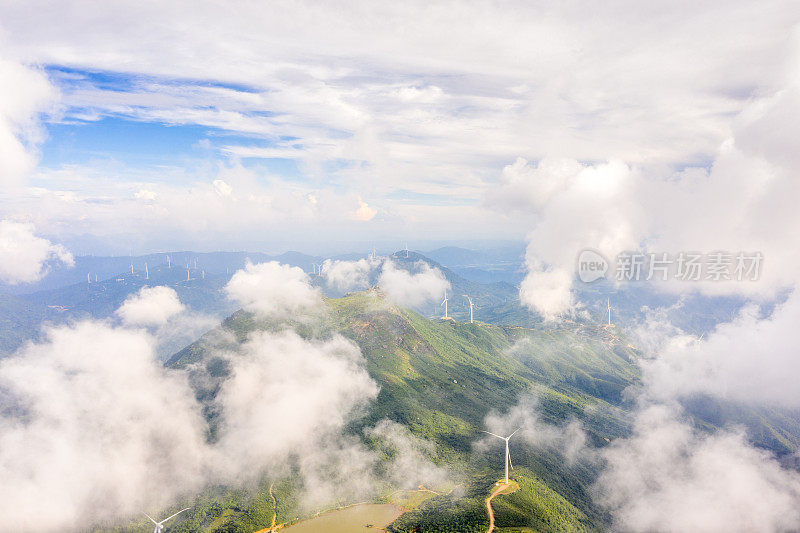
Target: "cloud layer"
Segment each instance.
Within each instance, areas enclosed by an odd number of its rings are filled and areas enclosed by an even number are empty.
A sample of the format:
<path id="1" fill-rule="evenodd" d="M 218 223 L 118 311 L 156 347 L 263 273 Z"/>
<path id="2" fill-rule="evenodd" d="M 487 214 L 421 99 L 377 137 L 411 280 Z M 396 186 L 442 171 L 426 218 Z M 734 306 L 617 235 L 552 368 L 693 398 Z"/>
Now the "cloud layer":
<path id="1" fill-rule="evenodd" d="M 34 226 L 30 223 L 7 220 L 0 220 L 0 281 L 12 284 L 25 283 L 39 280 L 47 274 L 49 261 L 58 261 L 70 267 L 75 263 L 72 254 L 65 248 L 36 235 Z"/>
<path id="2" fill-rule="evenodd" d="M 800 499 L 800 475 L 793 471 L 785 470 L 766 452 L 752 447 L 741 434 L 722 431 L 716 434 L 701 433 L 679 417 L 675 410 L 666 406 L 649 406 L 638 412 L 631 438 L 617 440 L 602 453 L 607 464 L 596 485 L 598 501 L 612 512 L 616 529 L 623 531 L 706 532 L 762 532 L 793 531 L 800 527 L 800 514 L 797 504 Z"/>
<path id="3" fill-rule="evenodd" d="M 778 305 L 769 316 L 763 318 L 755 306 L 747 308 L 731 322 L 722 324 L 702 340 L 687 336 L 675 336 L 662 348 L 657 358 L 645 363 L 649 395 L 660 398 L 690 397 L 697 394 L 710 394 L 719 398 L 758 405 L 778 406 L 793 409 L 800 407 L 800 396 L 792 378 L 800 368 L 800 360 L 797 342 L 797 325 L 800 318 L 800 296 L 795 291 L 785 303 Z"/>
<path id="4" fill-rule="evenodd" d="M 0 476 L 5 480 L 0 489 L 4 509 L 0 521 L 4 529 L 53 531 L 75 529 L 167 505 L 183 491 L 199 488 L 205 478 L 203 470 L 205 449 L 202 416 L 184 375 L 166 370 L 155 360 L 154 339 L 142 331 L 130 331 L 95 322 L 84 322 L 47 331 L 46 341 L 23 348 L 19 353 L 0 362 Z"/>
<path id="5" fill-rule="evenodd" d="M 28 83 L 8 83 L 14 115 L 2 112 L 15 153 L 19 153 L 20 124 L 34 122 L 49 94 L 59 92 L 64 108 L 62 125 L 96 125 L 104 119 L 165 126 L 162 132 L 205 131 L 188 161 L 181 150 L 151 165 L 122 152 L 100 159 L 66 156 L 55 149 L 35 177 L 36 187 L 3 204 L 4 211 L 15 214 L 38 212 L 37 226 L 67 242 L 85 234 L 124 254 L 118 235 L 137 239 L 136 246 L 173 247 L 180 243 L 262 243 L 263 227 L 288 238 L 329 240 L 354 231 L 364 238 L 397 238 L 398 233 L 438 238 L 522 236 L 533 217 L 503 210 L 500 217 L 480 204 L 481 197 L 493 195 L 501 169 L 521 157 L 529 161 L 618 161 L 651 174 L 653 170 L 706 166 L 737 127 L 737 117 L 754 97 L 781 96 L 791 75 L 792 31 L 800 19 L 796 2 L 776 0 L 764 3 L 755 14 L 748 2 L 706 3 L 689 11 L 675 4 L 607 4 L 587 10 L 580 4 L 538 5 L 516 1 L 512 7 L 481 3 L 460 5 L 458 10 L 414 2 L 400 6 L 385 1 L 331 7 L 299 3 L 282 10 L 243 7 L 233 14 L 213 4 L 143 6 L 126 3 L 88 8 L 3 6 L 0 16 L 9 72 L 24 72 Z M 788 156 L 793 122 L 773 111 L 778 126 L 752 136 L 753 147 L 775 146 Z M 495 198 L 519 206 L 532 192 L 519 182 Z M 181 19 L 181 28 L 152 28 L 152 19 Z M 25 64 L 50 64 L 49 80 Z M 240 172 L 245 161 L 253 177 Z M 195 61 L 199 49 L 207 61 Z"/>
<path id="6" fill-rule="evenodd" d="M 800 113 L 800 84 L 792 78 L 784 89 L 774 95 L 755 100 L 742 110 L 731 136 L 721 144 L 709 168 L 692 167 L 670 174 L 612 159 L 608 163 L 581 164 L 574 160 L 543 160 L 534 165 L 520 160 L 504 170 L 500 188 L 486 200 L 510 208 L 524 204 L 539 216 L 530 233 L 526 259 L 529 272 L 520 292 L 521 300 L 547 317 L 570 311 L 575 306 L 571 291 L 578 253 L 591 247 L 612 261 L 622 252 L 646 251 L 676 255 L 682 252 L 761 253 L 765 259 L 757 280 L 712 280 L 704 273 L 700 281 L 658 283 L 659 287 L 674 291 L 700 291 L 710 294 L 743 294 L 768 299 L 796 282 L 795 267 L 800 259 L 797 232 L 787 229 L 800 227 L 800 217 L 788 199 L 800 195 L 800 161 L 766 131 L 789 131 L 782 118 Z"/>
<path id="7" fill-rule="evenodd" d="M 167 369 L 159 361 L 157 349 L 165 330 L 197 319 L 186 311 L 171 288 L 147 286 L 124 302 L 118 311 L 119 325 L 106 321 L 85 321 L 46 330 L 42 341 L 29 344 L 0 363 L 0 497 L 3 503 L 0 529 L 60 531 L 115 524 L 146 510 L 159 510 L 212 484 L 227 483 L 234 486 L 261 481 L 262 477 L 299 476 L 301 504 L 310 511 L 340 500 L 365 499 L 388 485 L 409 489 L 419 483 L 440 483 L 447 475 L 432 463 L 435 448 L 393 423 L 385 420 L 357 435 L 344 430 L 376 398 L 378 387 L 365 370 L 365 361 L 357 346 L 342 337 L 304 338 L 289 329 L 276 332 L 254 332 L 239 346 L 211 350 L 207 360 L 223 364 L 227 378 L 222 380 L 212 405 L 201 406 L 187 372 Z M 234 275 L 229 291 L 257 313 L 321 312 L 322 301 L 301 270 L 273 263 L 249 265 Z M 209 426 L 202 409 L 210 407 L 216 415 L 213 440 L 208 438 Z M 391 454 L 385 456 L 365 444 L 365 439 Z"/>
<path id="8" fill-rule="evenodd" d="M 362 408 L 377 395 L 378 389 L 363 367 L 363 359 L 357 347 L 340 336 L 324 342 L 312 342 L 303 339 L 293 332 L 284 332 L 279 334 L 261 333 L 252 336 L 230 360 L 232 364 L 231 377 L 223 384 L 217 399 L 223 407 L 222 415 L 223 421 L 221 445 L 244 466 L 276 463 L 291 454 L 306 450 L 311 454 L 317 442 L 335 437 L 356 409 Z M 239 472 L 239 477 L 252 470 L 247 466 L 247 471 Z"/>

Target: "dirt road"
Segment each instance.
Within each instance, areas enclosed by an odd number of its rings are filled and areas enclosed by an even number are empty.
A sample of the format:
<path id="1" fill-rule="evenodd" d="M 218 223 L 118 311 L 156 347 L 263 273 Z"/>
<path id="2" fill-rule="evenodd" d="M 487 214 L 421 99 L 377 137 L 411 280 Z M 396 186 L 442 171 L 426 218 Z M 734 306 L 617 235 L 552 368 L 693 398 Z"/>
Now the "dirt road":
<path id="1" fill-rule="evenodd" d="M 494 529 L 494 515 L 493 510 L 491 506 L 491 500 L 500 493 L 504 490 L 510 486 L 509 484 L 501 483 L 495 491 L 485 500 L 489 519 L 489 527 L 486 533 L 492 533 Z"/>

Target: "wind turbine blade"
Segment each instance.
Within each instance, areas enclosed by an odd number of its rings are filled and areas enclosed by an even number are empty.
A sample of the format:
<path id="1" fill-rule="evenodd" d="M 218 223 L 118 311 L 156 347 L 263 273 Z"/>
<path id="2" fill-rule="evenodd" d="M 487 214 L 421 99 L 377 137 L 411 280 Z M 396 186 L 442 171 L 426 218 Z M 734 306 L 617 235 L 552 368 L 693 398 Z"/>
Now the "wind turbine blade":
<path id="1" fill-rule="evenodd" d="M 511 461 L 511 456 L 510 451 L 508 455 L 509 464 L 512 470 L 514 469 L 512 459 Z"/>
<path id="2" fill-rule="evenodd" d="M 505 440 L 505 437 L 503 437 L 499 435 L 486 431 L 481 430 L 481 432 L 486 433 L 499 438 Z"/>
<path id="3" fill-rule="evenodd" d="M 145 513 L 142 513 L 146 516 L 156 525 L 160 524 L 157 522 L 151 517 Z"/>
<path id="4" fill-rule="evenodd" d="M 509 439 L 522 428 L 521 427 L 517 429 L 508 436 Z"/>
<path id="5" fill-rule="evenodd" d="M 181 510 L 176 513 L 165 519 L 160 522 L 162 524 L 172 518 L 185 511 L 189 510 L 191 508 L 187 508 Z"/>

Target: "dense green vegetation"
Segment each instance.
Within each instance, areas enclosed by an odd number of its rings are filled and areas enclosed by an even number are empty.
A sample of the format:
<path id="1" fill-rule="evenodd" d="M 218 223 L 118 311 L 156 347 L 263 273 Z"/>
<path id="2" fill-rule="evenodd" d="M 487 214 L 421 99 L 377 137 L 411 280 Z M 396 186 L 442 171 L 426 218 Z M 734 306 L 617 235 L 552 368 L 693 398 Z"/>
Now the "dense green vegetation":
<path id="1" fill-rule="evenodd" d="M 457 490 L 425 500 L 414 510 L 403 515 L 393 526 L 395 531 L 476 531 L 488 525 L 484 501 L 501 472 L 496 458 L 473 453 L 472 444 L 481 437 L 485 417 L 492 411 L 503 412 L 517 404 L 521 395 L 534 392 L 539 399 L 538 410 L 544 420 L 557 425 L 574 418 L 581 419 L 597 446 L 627 432 L 626 424 L 613 407 L 620 405 L 620 390 L 637 379 L 636 352 L 612 333 L 599 328 L 575 325 L 531 329 L 425 318 L 415 312 L 390 306 L 376 289 L 326 301 L 329 315 L 321 321 L 300 320 L 290 325 L 306 336 L 324 337 L 339 332 L 361 348 L 369 375 L 380 385 L 380 393 L 367 412 L 347 428 L 353 435 L 363 435 L 363 429 L 387 418 L 407 426 L 413 434 L 436 443 L 436 460 L 468 476 L 469 481 Z M 503 506 L 503 519 L 509 526 L 542 527 L 547 524 L 575 523 L 577 528 L 603 524 L 604 518 L 593 506 L 587 491 L 595 476 L 588 466 L 566 466 L 556 450 L 528 449 L 519 442 L 514 449 L 516 463 L 527 466 L 520 493 Z M 225 362 L 210 355 L 212 348 L 231 348 L 256 329 L 279 330 L 287 323 L 263 322 L 240 310 L 223 323 L 228 336 L 213 332 L 169 359 L 170 366 L 187 369 L 196 376 L 198 398 L 210 404 L 218 383 L 228 375 Z M 242 531 L 262 524 L 273 508 L 264 494 L 267 482 L 248 496 L 224 490 L 196 501 L 193 514 L 181 526 L 181 531 Z M 538 522 L 521 524 L 519 518 L 533 501 L 538 502 Z M 279 502 L 278 522 L 291 521 L 298 517 L 296 506 L 281 507 Z M 284 493 L 277 501 L 290 501 Z M 214 414 L 207 412 L 213 425 Z"/>
<path id="2" fill-rule="evenodd" d="M 519 490 L 509 494 L 500 494 L 493 499 L 492 504 L 495 515 L 496 526 L 500 528 L 515 527 L 519 528 L 528 527 L 543 533 L 574 532 L 583 532 L 593 529 L 588 517 L 560 494 L 554 491 L 528 469 L 520 468 L 512 478 L 519 484 Z"/>
<path id="3" fill-rule="evenodd" d="M 215 355 L 217 349 L 232 352 L 254 332 L 293 329 L 306 338 L 326 338 L 339 333 L 359 346 L 369 375 L 381 387 L 377 398 L 345 430 L 381 454 L 381 442 L 373 441 L 364 431 L 385 418 L 401 424 L 417 436 L 435 444 L 432 459 L 458 475 L 458 486 L 436 487 L 400 496 L 388 485 L 373 501 L 394 503 L 408 510 L 388 528 L 393 532 L 485 531 L 488 524 L 485 503 L 502 471 L 498 454 L 477 454 L 473 449 L 489 413 L 504 413 L 519 403 L 521 395 L 532 394 L 537 398 L 535 412 L 544 423 L 562 425 L 577 418 L 593 446 L 601 447 L 629 432 L 625 389 L 639 382 L 638 353 L 618 328 L 594 321 L 547 324 L 519 304 L 516 288 L 506 283 L 480 284 L 463 278 L 420 255 L 399 253 L 393 257 L 400 268 L 415 269 L 419 260 L 441 269 L 452 286 L 450 313 L 456 320 L 431 319 L 440 312 L 434 305 L 412 311 L 389 305 L 378 288 L 326 300 L 326 311 L 309 316 L 264 321 L 241 309 L 228 317 L 219 328 L 172 356 L 166 364 L 188 372 L 209 424 L 209 439 L 216 439 L 218 422 L 213 399 L 230 371 L 228 361 Z M 35 337 L 40 323 L 58 323 L 86 316 L 109 317 L 128 295 L 147 284 L 172 286 L 190 308 L 222 316 L 233 311 L 221 290 L 226 279 L 222 275 L 184 281 L 185 270 L 156 267 L 147 281 L 137 272 L 90 284 L 83 283 L 22 296 L 0 296 L 0 354 L 10 352 L 26 339 Z M 579 463 L 568 465 L 559 449 L 512 443 L 517 491 L 495 497 L 493 504 L 498 532 L 592 531 L 607 528 L 609 518 L 593 505 L 589 490 L 596 477 L 595 465 Z M 299 502 L 303 488 L 298 475 L 273 479 L 265 478 L 250 488 L 215 486 L 186 502 L 192 509 L 170 524 L 169 531 L 250 532 L 269 527 L 275 517 L 278 523 L 293 523 L 309 515 Z M 712 431 L 730 425 L 745 425 L 751 442 L 787 457 L 800 449 L 800 413 L 777 409 L 755 408 L 698 396 L 685 402 L 698 427 Z M 717 321 L 734 312 L 740 302 L 729 300 L 707 310 L 704 301 L 688 302 L 684 307 L 694 309 L 670 320 L 705 331 Z M 622 322 L 637 316 L 645 302 L 660 302 L 631 288 L 613 304 Z M 605 303 L 605 288 L 594 284 L 582 300 Z M 478 305 L 475 323 L 467 323 L 466 292 Z M 142 520 L 117 531 L 141 531 L 149 526 Z M 354 502 L 330 502 L 327 509 Z"/>
<path id="4" fill-rule="evenodd" d="M 372 447 L 378 446 L 363 435 L 365 429 L 384 419 L 395 421 L 436 445 L 435 460 L 467 479 L 457 490 L 407 504 L 408 511 L 392 524 L 390 531 L 484 531 L 488 523 L 484 502 L 502 472 L 496 456 L 473 453 L 473 444 L 480 438 L 486 416 L 493 412 L 504 413 L 518 403 L 521 395 L 533 393 L 538 399 L 535 409 L 542 422 L 558 425 L 579 419 L 593 446 L 603 446 L 629 432 L 623 390 L 639 381 L 638 353 L 615 327 L 565 322 L 556 326 L 533 322 L 526 327 L 425 318 L 416 312 L 391 306 L 376 289 L 327 300 L 327 314 L 265 322 L 242 310 L 225 319 L 220 331 L 214 331 L 172 357 L 167 364 L 190 371 L 198 399 L 205 403 L 213 440 L 216 426 L 213 398 L 229 371 L 227 362 L 213 355 L 214 349 L 232 350 L 255 330 L 279 331 L 289 326 L 305 337 L 325 338 L 338 333 L 352 340 L 361 349 L 369 375 L 380 385 L 380 392 L 363 416 L 351 422 L 346 430 Z M 567 464 L 559 450 L 516 443 L 512 446 L 519 491 L 494 498 L 498 531 L 583 531 L 607 529 L 609 518 L 593 505 L 589 490 L 597 474 L 591 464 Z M 216 488 L 197 498 L 189 515 L 173 527 L 177 531 L 252 531 L 269 526 L 274 512 L 278 523 L 290 523 L 303 517 L 297 499 L 302 487 L 292 477 L 265 481 L 247 491 Z M 756 442 L 786 450 L 795 449 L 800 430 L 791 416 L 780 421 L 779 414 L 743 411 L 733 406 L 701 401 L 694 407 L 698 425 L 712 429 L 736 420 L 751 424 Z M 277 510 L 267 489 L 274 482 Z M 375 494 L 375 501 L 393 501 L 385 494 Z"/>
<path id="5" fill-rule="evenodd" d="M 196 498 L 183 520 L 177 522 L 169 531 L 186 532 L 209 531 L 229 533 L 249 533 L 271 526 L 274 512 L 280 517 L 280 522 L 291 522 L 301 518 L 297 498 L 298 488 L 291 480 L 286 479 L 273 483 L 265 481 L 258 487 L 250 489 L 228 490 L 221 488 L 213 489 Z M 272 495 L 270 495 L 270 486 L 272 486 Z M 273 504 L 273 497 L 277 505 Z"/>
<path id="6" fill-rule="evenodd" d="M 590 519 L 562 496 L 553 490 L 528 469 L 518 468 L 512 477 L 516 486 L 514 492 L 498 494 L 491 503 L 495 514 L 495 525 L 499 531 L 534 531 L 547 533 L 572 532 L 585 532 L 595 529 Z M 445 494 L 429 499 L 415 509 L 404 514 L 390 526 L 389 531 L 396 533 L 425 532 L 483 532 L 489 527 L 485 501 L 495 488 L 496 476 L 492 473 L 473 476 L 466 487 L 457 493 Z"/>

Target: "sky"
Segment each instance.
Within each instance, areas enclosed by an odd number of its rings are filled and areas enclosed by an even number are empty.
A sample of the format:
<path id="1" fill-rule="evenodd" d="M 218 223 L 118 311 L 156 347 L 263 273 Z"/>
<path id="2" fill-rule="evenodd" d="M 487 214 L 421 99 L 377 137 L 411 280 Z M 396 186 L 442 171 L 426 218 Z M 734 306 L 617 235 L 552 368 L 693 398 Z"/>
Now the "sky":
<path id="1" fill-rule="evenodd" d="M 797 410 L 800 231 L 800 119 L 800 3 L 795 1 L 423 2 L 37 2 L 0 2 L 0 281 L 21 284 L 42 279 L 52 261 L 72 265 L 76 256 L 182 250 L 312 251 L 339 243 L 404 242 L 492 239 L 526 241 L 525 277 L 519 288 L 520 302 L 549 321 L 587 315 L 574 290 L 576 258 L 586 249 L 610 262 L 628 252 L 763 257 L 763 268 L 754 279 L 670 279 L 652 284 L 667 293 L 745 296 L 747 306 L 701 339 L 677 329 L 655 308 L 633 333 L 647 350 L 640 388 L 627 391 L 635 404 L 632 434 L 600 450 L 587 450 L 580 426 L 547 427 L 536 416 L 536 398 L 522 399 L 517 409 L 487 417 L 486 425 L 500 431 L 528 416 L 526 438 L 602 465 L 596 497 L 621 531 L 794 531 L 800 529 L 800 476 L 752 445 L 737 427 L 706 434 L 693 426 L 680 402 L 697 395 L 769 409 Z M 5 519 L 24 524 L 39 506 L 38 485 L 54 493 L 47 529 L 75 528 L 82 511 L 104 487 L 130 511 L 163 502 L 147 500 L 157 479 L 137 479 L 85 465 L 118 463 L 116 453 L 97 460 L 108 405 L 120 409 L 107 423 L 114 441 L 132 433 L 125 420 L 137 421 L 136 435 L 157 431 L 147 420 L 178 404 L 184 413 L 170 442 L 187 451 L 176 465 L 188 491 L 242 472 L 245 466 L 282 464 L 286 450 L 271 447 L 262 422 L 276 407 L 257 401 L 273 365 L 293 370 L 273 390 L 295 390 L 307 423 L 338 436 L 346 421 L 327 415 L 332 401 L 354 410 L 374 399 L 379 387 L 365 373 L 360 352 L 342 339 L 304 340 L 291 331 L 251 337 L 239 349 L 237 380 L 220 398 L 233 423 L 217 447 L 204 443 L 198 410 L 188 386 L 167 375 L 154 354 L 165 333 L 208 319 L 189 315 L 173 290 L 161 287 L 133 294 L 110 320 L 56 327 L 0 365 L 0 386 L 29 399 L 42 415 L 27 426 L 0 419 L 0 447 L 17 459 L 5 462 L 14 490 L 0 493 L 17 514 Z M 229 299 L 256 313 L 285 315 L 321 313 L 320 293 L 300 269 L 268 262 L 235 272 L 225 290 Z M 338 290 L 360 289 L 374 275 L 394 303 L 413 306 L 418 299 L 437 301 L 448 282 L 437 268 L 399 271 L 388 258 L 325 262 L 319 273 Z M 345 437 L 302 464 L 303 476 L 314 481 L 322 466 L 367 468 L 376 457 Z M 150 442 L 133 440 L 115 473 L 138 465 Z M 56 447 L 59 470 L 40 463 L 39 456 Z M 62 481 L 76 475 L 85 491 L 63 490 Z M 398 428 L 377 424 L 371 431 L 397 439 Z M 66 446 L 52 428 L 55 421 L 70 430 Z M 441 475 L 412 453 L 421 474 Z M 77 369 L 89 376 L 88 389 L 71 377 Z M 115 345 L 125 346 L 124 358 L 105 357 Z M 115 516 L 113 497 L 97 519 Z M 119 386 L 137 375 L 138 390 Z M 297 383 L 305 383 L 319 395 L 305 395 Z M 63 407 L 58 391 L 64 389 L 71 402 Z"/>
<path id="2" fill-rule="evenodd" d="M 580 2 L 469 2 L 450 4 L 364 2 L 225 5 L 178 2 L 122 2 L 111 5 L 3 2 L 0 6 L 0 128 L 2 194 L 0 205 L 4 218 L 34 224 L 37 232 L 79 254 L 122 254 L 170 249 L 275 251 L 337 241 L 397 241 L 477 239 L 523 240 L 537 223 L 537 209 L 505 186 L 514 166 L 568 158 L 589 166 L 617 160 L 652 180 L 667 180 L 688 168 L 709 169 L 750 103 L 779 93 L 796 74 L 798 6 L 792 2 L 710 2 L 611 2 L 589 6 Z"/>

